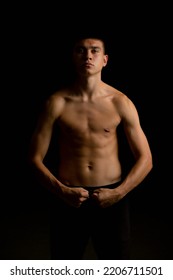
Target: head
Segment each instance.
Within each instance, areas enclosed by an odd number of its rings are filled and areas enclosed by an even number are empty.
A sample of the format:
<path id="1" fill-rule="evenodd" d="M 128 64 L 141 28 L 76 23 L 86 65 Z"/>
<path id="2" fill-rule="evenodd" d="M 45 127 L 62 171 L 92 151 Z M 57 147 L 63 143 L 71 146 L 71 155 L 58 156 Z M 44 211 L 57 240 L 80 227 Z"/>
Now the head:
<path id="1" fill-rule="evenodd" d="M 102 32 L 88 31 L 83 31 L 81 32 L 80 32 L 74 35 L 73 37 L 72 44 L 73 42 L 73 47 L 77 46 L 75 45 L 77 44 L 81 41 L 88 39 L 95 39 L 101 41 L 104 49 L 104 54 L 108 53 L 107 52 L 107 46 L 106 42 L 108 39 Z"/>
<path id="2" fill-rule="evenodd" d="M 108 61 L 108 54 L 106 54 L 105 41 L 103 38 L 97 35 L 92 34 L 90 35 L 85 35 L 87 34 L 79 36 L 75 39 L 73 46 L 73 62 L 76 69 L 78 73 L 86 75 L 86 74 L 90 74 L 100 72 L 102 71 L 102 68 L 106 66 Z"/>

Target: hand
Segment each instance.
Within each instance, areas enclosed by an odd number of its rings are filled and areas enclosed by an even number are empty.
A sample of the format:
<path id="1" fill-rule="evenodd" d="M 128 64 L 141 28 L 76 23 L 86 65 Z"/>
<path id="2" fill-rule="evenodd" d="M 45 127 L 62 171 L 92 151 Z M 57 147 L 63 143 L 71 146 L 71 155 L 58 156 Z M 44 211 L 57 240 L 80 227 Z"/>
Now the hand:
<path id="1" fill-rule="evenodd" d="M 76 208 L 79 208 L 83 202 L 87 200 L 89 197 L 89 192 L 83 188 L 81 187 L 69 187 L 65 186 L 63 189 L 63 193 L 62 198 L 67 204 Z"/>
<path id="2" fill-rule="evenodd" d="M 90 197 L 96 201 L 100 207 L 105 208 L 110 206 L 116 203 L 120 200 L 121 200 L 122 196 L 118 188 L 114 189 L 104 188 L 99 188 L 95 190 L 94 191 Z"/>

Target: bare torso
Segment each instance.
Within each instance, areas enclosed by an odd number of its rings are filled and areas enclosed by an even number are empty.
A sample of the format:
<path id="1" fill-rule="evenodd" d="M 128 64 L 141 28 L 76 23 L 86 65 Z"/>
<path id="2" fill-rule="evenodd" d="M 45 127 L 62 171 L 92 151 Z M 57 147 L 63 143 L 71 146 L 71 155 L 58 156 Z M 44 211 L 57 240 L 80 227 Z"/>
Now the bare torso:
<path id="1" fill-rule="evenodd" d="M 152 167 L 152 157 L 149 145 L 146 137 L 140 125 L 138 113 L 132 101 L 124 94 L 115 88 L 102 81 L 101 77 L 102 69 L 107 65 L 108 57 L 105 53 L 105 49 L 102 40 L 91 38 L 79 40 L 74 49 L 72 58 L 74 63 L 76 76 L 71 86 L 59 90 L 51 95 L 45 103 L 32 136 L 29 152 L 28 160 L 40 183 L 66 203 L 74 207 L 80 207 L 82 203 L 91 197 L 103 208 L 108 207 L 119 201 L 134 188 L 139 185 L 150 171 Z M 121 163 L 119 159 L 119 152 L 117 130 L 120 122 L 122 126 L 131 151 L 135 161 L 132 167 L 123 179 L 122 176 Z M 90 193 L 85 187 L 105 186 L 115 183 L 121 181 L 118 187 L 112 189 L 108 188 L 98 188 Z M 80 188 L 76 187 L 66 187 L 69 186 L 80 186 Z M 49 150 L 50 154 L 47 156 Z"/>
<path id="2" fill-rule="evenodd" d="M 65 96 L 65 104 L 61 114 L 57 121 L 60 131 L 59 143 L 60 147 L 60 165 L 57 173 L 60 181 L 67 185 L 82 186 L 100 186 L 110 184 L 119 181 L 121 178 L 121 167 L 118 156 L 118 146 L 116 129 L 120 121 L 120 117 L 113 102 L 114 93 L 110 92 L 106 92 L 103 96 L 98 97 L 93 100 L 82 100 L 81 97 L 70 95 Z"/>

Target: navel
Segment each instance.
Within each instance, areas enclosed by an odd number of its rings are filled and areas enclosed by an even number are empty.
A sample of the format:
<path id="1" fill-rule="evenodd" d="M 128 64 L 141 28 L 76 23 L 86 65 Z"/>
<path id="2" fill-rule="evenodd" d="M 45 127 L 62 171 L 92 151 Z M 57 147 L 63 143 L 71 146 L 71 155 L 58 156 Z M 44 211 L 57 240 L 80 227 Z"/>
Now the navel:
<path id="1" fill-rule="evenodd" d="M 91 170 L 93 169 L 93 166 L 89 165 L 88 164 L 88 169 Z"/>
<path id="2" fill-rule="evenodd" d="M 93 166 L 92 162 L 89 162 L 87 167 L 88 167 L 89 170 L 93 170 Z"/>

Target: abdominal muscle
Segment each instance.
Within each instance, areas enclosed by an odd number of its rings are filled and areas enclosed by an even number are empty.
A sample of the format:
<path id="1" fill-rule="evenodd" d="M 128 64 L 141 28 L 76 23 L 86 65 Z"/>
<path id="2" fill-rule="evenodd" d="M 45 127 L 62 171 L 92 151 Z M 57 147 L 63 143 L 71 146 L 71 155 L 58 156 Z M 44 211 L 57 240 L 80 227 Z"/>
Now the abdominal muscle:
<path id="1" fill-rule="evenodd" d="M 117 182 L 121 180 L 121 166 L 118 157 L 117 149 L 114 144 L 106 147 L 94 148 L 89 147 L 75 148 L 64 149 L 62 144 L 61 153 L 60 164 L 58 170 L 58 178 L 62 183 L 66 185 L 81 186 L 99 186 L 108 185 Z"/>

